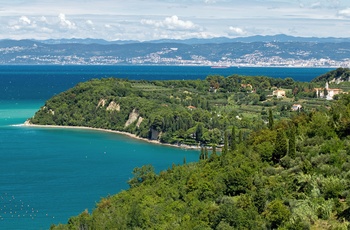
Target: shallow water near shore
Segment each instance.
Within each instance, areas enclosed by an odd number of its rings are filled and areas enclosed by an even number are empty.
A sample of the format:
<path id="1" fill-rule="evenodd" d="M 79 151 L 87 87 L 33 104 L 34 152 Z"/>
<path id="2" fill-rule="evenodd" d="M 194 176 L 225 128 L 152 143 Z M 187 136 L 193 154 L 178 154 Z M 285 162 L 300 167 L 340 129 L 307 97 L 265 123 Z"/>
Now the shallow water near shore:
<path id="1" fill-rule="evenodd" d="M 33 127 L 17 126 L 33 115 L 43 102 L 37 101 L 13 101 L 9 103 L 0 103 L 0 115 L 1 119 L 0 128 L 0 229 L 48 229 L 52 223 L 66 223 L 70 216 L 79 214 L 87 208 L 90 212 L 101 198 L 128 188 L 127 180 L 132 177 L 132 169 L 147 164 L 152 164 L 158 172 L 171 167 L 172 163 L 182 164 L 185 156 L 188 162 L 197 161 L 199 152 L 151 144 L 122 135 L 91 130 L 67 129 L 56 128 L 52 129 Z"/>

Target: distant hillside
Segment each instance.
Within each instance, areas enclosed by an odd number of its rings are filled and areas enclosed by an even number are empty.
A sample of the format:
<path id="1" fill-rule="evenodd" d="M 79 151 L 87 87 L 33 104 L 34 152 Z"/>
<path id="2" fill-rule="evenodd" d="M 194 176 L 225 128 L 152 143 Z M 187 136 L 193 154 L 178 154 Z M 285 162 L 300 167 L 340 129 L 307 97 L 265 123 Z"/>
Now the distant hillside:
<path id="1" fill-rule="evenodd" d="M 303 42 L 326 43 L 331 43 L 350 42 L 350 38 L 340 38 L 330 37 L 326 38 L 310 37 L 300 37 L 290 36 L 282 34 L 275 35 L 271 35 L 263 36 L 259 35 L 255 36 L 241 37 L 234 38 L 220 37 L 205 39 L 198 38 L 184 39 L 163 39 L 146 41 L 142 43 L 178 43 L 191 45 L 196 44 L 211 44 L 215 43 L 219 44 L 221 43 L 244 42 L 249 42 L 247 43 L 256 42 Z M 55 39 L 41 40 L 38 41 L 47 44 L 66 44 L 70 43 L 93 44 L 104 44 L 102 45 L 111 44 L 120 44 L 141 43 L 141 41 L 133 40 L 122 40 L 108 41 L 101 39 L 78 39 L 74 38 L 72 39 Z"/>
<path id="2" fill-rule="evenodd" d="M 321 83 L 330 82 L 332 81 L 337 82 L 350 81 L 350 69 L 348 68 L 338 68 L 338 69 L 328 72 L 312 80 L 311 82 L 323 82 Z"/>
<path id="3" fill-rule="evenodd" d="M 224 38 L 217 38 L 209 40 L 201 40 L 195 39 L 186 41 L 174 40 L 167 40 L 147 42 L 125 41 L 108 42 L 103 40 L 85 39 L 36 41 L 26 40 L 0 40 L 0 65 L 34 65 L 38 64 L 43 65 L 137 65 L 186 65 L 209 66 L 259 66 L 306 67 L 345 67 L 350 66 L 350 42 L 339 40 L 335 42 L 315 42 L 294 40 L 290 37 L 277 36 L 275 37 L 258 37 L 249 39 L 235 40 Z"/>
<path id="4" fill-rule="evenodd" d="M 180 40 L 174 39 L 165 39 L 150 41 L 152 43 L 167 43 L 171 42 L 173 43 L 194 44 L 199 44 L 222 43 L 241 42 L 245 43 L 260 42 L 302 42 L 325 43 L 331 43 L 350 42 L 350 38 L 337 38 L 331 37 L 327 38 L 307 37 L 298 37 L 290 36 L 282 34 L 274 35 L 263 36 L 259 35 L 255 36 L 233 38 L 221 37 L 206 39 L 199 39 L 197 38 Z"/>

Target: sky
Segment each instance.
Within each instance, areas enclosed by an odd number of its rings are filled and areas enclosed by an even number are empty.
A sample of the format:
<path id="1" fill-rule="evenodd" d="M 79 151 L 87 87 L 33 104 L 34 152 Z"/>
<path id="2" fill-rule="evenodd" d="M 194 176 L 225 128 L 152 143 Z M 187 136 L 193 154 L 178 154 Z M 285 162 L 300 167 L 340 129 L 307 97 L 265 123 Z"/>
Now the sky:
<path id="1" fill-rule="evenodd" d="M 226 37 L 232 38 L 259 35 L 270 35 L 283 34 L 302 37 L 350 37 L 350 0 L 161 0 L 44 0 L 0 0 L 0 39 L 36 39 L 40 40 L 49 39 L 89 38 L 111 40 L 135 40 L 144 41 L 162 39 L 180 39 Z"/>

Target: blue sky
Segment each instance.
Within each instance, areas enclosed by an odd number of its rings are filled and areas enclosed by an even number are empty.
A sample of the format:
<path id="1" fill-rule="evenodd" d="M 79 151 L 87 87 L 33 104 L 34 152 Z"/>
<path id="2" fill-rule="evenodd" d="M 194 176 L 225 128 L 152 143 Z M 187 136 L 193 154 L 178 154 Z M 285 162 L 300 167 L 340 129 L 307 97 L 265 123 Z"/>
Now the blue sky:
<path id="1" fill-rule="evenodd" d="M 104 0 L 13 0 L 9 1 L 0 0 L 0 39 L 22 39 L 99 38 L 109 40 L 138 40 L 142 41 L 169 38 L 175 39 L 225 37 L 240 37 L 258 35 L 268 35 L 283 34 L 307 37 L 350 37 L 350 0 L 200 0 Z"/>

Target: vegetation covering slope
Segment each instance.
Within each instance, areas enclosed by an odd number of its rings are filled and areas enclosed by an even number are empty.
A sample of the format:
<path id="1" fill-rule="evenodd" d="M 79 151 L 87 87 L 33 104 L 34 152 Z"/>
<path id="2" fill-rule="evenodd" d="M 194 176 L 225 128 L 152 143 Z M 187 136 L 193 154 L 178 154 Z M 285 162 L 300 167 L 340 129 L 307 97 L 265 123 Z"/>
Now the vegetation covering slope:
<path id="1" fill-rule="evenodd" d="M 70 218 L 67 225 L 52 226 L 52 229 L 278 229 L 346 229 L 349 225 L 349 201 L 350 139 L 350 95 L 344 95 L 329 111 L 321 112 L 302 113 L 287 120 L 279 121 L 270 129 L 266 127 L 255 132 L 246 140 L 239 144 L 237 135 L 228 142 L 228 149 L 220 155 L 214 153 L 196 163 L 174 166 L 156 176 L 151 166 L 144 166 L 134 170 L 135 177 L 129 181 L 131 189 L 101 200 L 92 214 L 84 212 L 78 216 Z"/>
<path id="2" fill-rule="evenodd" d="M 176 144 L 199 145 L 223 145 L 224 132 L 234 126 L 246 137 L 251 131 L 263 127 L 268 120 L 268 109 L 272 110 L 276 119 L 283 117 L 290 117 L 292 113 L 290 109 L 296 100 L 303 104 L 303 110 L 310 110 L 316 108 L 321 109 L 320 105 L 330 104 L 324 100 L 316 99 L 316 93 L 312 90 L 314 85 L 309 83 L 295 82 L 291 78 L 279 79 L 264 77 L 247 77 L 235 75 L 226 78 L 219 76 L 209 76 L 206 80 L 166 81 L 134 81 L 113 78 L 98 80 L 93 80 L 79 84 L 75 87 L 54 97 L 46 102 L 45 106 L 40 109 L 30 121 L 35 124 L 52 125 L 85 126 L 130 132 L 144 138 L 158 139 L 162 142 Z M 286 97 L 278 98 L 272 95 L 274 90 L 283 88 L 286 92 Z"/>
<path id="3" fill-rule="evenodd" d="M 202 148 L 198 163 L 175 165 L 157 175 L 150 164 L 133 170 L 134 177 L 129 181 L 130 189 L 103 199 L 98 204 L 91 214 L 86 211 L 75 217 L 70 218 L 66 225 L 52 226 L 52 229 L 348 229 L 350 218 L 350 173 L 350 95 L 345 94 L 340 96 L 333 102 L 313 98 L 312 84 L 295 82 L 289 79 L 277 79 L 234 76 L 228 77 L 212 76 L 203 81 L 136 82 L 116 79 L 95 80 L 82 84 L 48 101 L 44 107 L 31 119 L 33 123 L 67 125 L 82 125 L 126 130 L 149 138 L 153 129 L 163 133 L 160 137 L 163 141 L 170 140 L 214 146 L 209 155 L 207 148 Z M 268 97 L 272 88 L 277 86 L 290 90 L 290 95 L 285 98 Z M 125 123 L 136 110 L 144 119 L 138 128 L 136 119 L 132 125 L 125 127 Z M 303 103 L 305 109 L 292 113 L 288 106 L 296 101 Z M 115 105 L 113 111 L 106 108 L 113 101 L 120 106 L 120 112 Z M 221 153 L 216 152 L 217 144 L 221 145 Z M 169 124 L 166 120 L 166 114 L 171 114 Z M 253 89 L 247 89 L 247 84 L 253 85 Z M 57 119 L 65 115 L 65 119 Z"/>
<path id="4" fill-rule="evenodd" d="M 332 81 L 336 80 L 341 81 L 349 81 L 350 77 L 350 69 L 348 68 L 338 68 L 338 69 L 328 72 L 312 80 L 312 82 L 321 82 L 323 83 Z"/>

